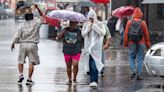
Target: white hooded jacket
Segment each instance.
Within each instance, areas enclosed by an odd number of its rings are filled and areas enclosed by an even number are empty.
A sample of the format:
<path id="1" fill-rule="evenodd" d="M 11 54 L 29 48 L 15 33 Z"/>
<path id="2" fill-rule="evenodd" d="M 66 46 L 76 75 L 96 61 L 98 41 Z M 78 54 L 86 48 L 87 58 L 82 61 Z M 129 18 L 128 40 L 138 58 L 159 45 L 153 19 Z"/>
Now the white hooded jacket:
<path id="1" fill-rule="evenodd" d="M 101 70 L 104 66 L 102 62 L 101 63 L 102 59 L 102 50 L 103 42 L 103 38 L 106 32 L 105 30 L 105 26 L 99 21 L 97 21 L 97 16 L 94 10 L 90 10 L 87 17 L 89 20 L 89 18 L 93 18 L 94 19 L 94 23 L 93 24 L 89 22 L 88 22 L 83 25 L 82 32 L 81 31 L 83 38 L 84 36 L 84 49 L 82 53 L 83 57 L 82 55 L 84 63 L 84 67 L 88 72 L 89 70 L 89 61 L 90 55 L 91 55 L 95 62 L 96 66 L 98 70 L 98 71 L 102 71 Z"/>

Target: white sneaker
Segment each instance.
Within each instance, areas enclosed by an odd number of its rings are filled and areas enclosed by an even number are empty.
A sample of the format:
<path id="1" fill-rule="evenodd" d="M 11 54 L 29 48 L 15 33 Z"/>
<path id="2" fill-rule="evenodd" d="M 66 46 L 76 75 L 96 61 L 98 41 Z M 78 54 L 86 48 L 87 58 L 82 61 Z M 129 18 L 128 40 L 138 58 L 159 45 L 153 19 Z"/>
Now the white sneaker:
<path id="1" fill-rule="evenodd" d="M 97 88 L 97 86 L 98 86 L 96 82 L 93 82 L 92 86 L 95 88 Z"/>
<path id="2" fill-rule="evenodd" d="M 98 88 L 96 87 L 98 86 L 96 82 L 92 82 L 91 84 L 90 82 L 90 87 L 94 88 Z"/>
<path id="3" fill-rule="evenodd" d="M 93 86 L 93 82 L 91 82 L 89 86 L 92 87 Z"/>

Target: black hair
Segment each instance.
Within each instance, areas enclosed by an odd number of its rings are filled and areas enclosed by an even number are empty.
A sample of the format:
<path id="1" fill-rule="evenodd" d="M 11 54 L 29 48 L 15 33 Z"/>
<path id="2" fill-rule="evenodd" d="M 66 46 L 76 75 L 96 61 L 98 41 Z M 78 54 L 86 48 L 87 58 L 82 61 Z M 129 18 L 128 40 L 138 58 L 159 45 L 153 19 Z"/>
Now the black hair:
<path id="1" fill-rule="evenodd" d="M 33 16 L 35 16 L 31 13 L 27 14 L 25 14 L 24 18 L 25 16 L 25 20 L 33 20 Z"/>

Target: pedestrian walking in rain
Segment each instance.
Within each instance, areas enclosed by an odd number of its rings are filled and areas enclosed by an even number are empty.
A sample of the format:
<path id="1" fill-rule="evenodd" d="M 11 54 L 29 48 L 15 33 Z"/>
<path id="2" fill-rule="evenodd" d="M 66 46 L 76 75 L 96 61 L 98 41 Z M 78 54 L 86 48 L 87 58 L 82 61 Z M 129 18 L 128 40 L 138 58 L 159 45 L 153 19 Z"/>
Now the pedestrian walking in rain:
<path id="1" fill-rule="evenodd" d="M 78 65 L 81 53 L 81 52 L 83 45 L 83 37 L 82 37 L 80 28 L 77 26 L 78 22 L 70 21 L 70 23 L 69 27 L 67 27 L 59 33 L 57 34 L 59 35 L 57 35 L 59 39 L 63 39 L 63 51 L 66 64 L 67 68 L 67 72 L 68 80 L 67 84 L 69 85 L 72 84 L 72 71 L 73 73 L 73 81 L 76 85 L 77 81 L 77 79 L 76 79 L 78 72 Z M 73 66 L 73 71 L 72 69 Z"/>
<path id="2" fill-rule="evenodd" d="M 84 45 L 83 54 L 84 66 L 86 70 L 86 71 L 90 71 L 90 87 L 97 87 L 98 79 L 98 72 L 102 72 L 101 71 L 104 66 L 104 64 L 102 62 L 102 54 L 103 38 L 105 34 L 105 28 L 103 24 L 97 20 L 97 16 L 94 10 L 91 9 L 88 14 L 87 17 L 89 20 L 88 22 L 83 25 L 82 30 L 82 35 L 84 38 Z"/>
<path id="3" fill-rule="evenodd" d="M 34 83 L 32 79 L 33 72 L 34 70 L 34 66 L 40 64 L 40 62 L 38 52 L 38 48 L 37 44 L 39 43 L 39 30 L 41 23 L 41 19 L 34 19 L 34 16 L 31 10 L 31 6 L 27 6 L 29 7 L 24 7 L 24 12 L 25 10 L 24 14 L 25 22 L 20 25 L 16 34 L 12 43 L 11 50 L 12 50 L 16 47 L 13 45 L 18 44 L 20 44 L 19 51 L 18 61 L 19 77 L 18 84 L 22 84 L 22 82 L 24 79 L 23 71 L 24 69 L 24 65 L 26 62 L 26 58 L 27 56 L 29 61 L 28 78 L 26 84 L 29 85 L 35 84 Z"/>
<path id="4" fill-rule="evenodd" d="M 115 35 L 115 31 L 116 32 L 115 26 L 117 22 L 118 18 L 114 16 L 111 16 L 108 20 L 107 26 L 108 26 L 110 32 L 112 37 L 116 36 Z"/>
<path id="5" fill-rule="evenodd" d="M 136 78 L 138 80 L 142 79 L 141 75 L 142 71 L 142 67 L 144 59 L 144 51 L 145 47 L 149 48 L 151 43 L 150 42 L 149 34 L 146 22 L 140 19 L 143 17 L 143 14 L 140 8 L 135 8 L 133 15 L 133 19 L 128 21 L 128 23 L 127 23 L 124 35 L 124 46 L 129 48 L 129 59 L 131 74 L 131 79 L 135 79 Z M 137 67 L 135 68 L 136 65 L 134 64 L 137 64 Z"/>
<path id="6" fill-rule="evenodd" d="M 105 29 L 106 33 L 104 37 L 103 44 L 102 58 L 102 63 L 105 64 L 105 59 L 106 53 L 105 52 L 109 47 L 111 43 L 111 35 L 109 29 L 106 24 L 104 24 L 106 31 Z M 104 67 L 101 72 L 101 76 L 104 77 L 104 75 L 105 67 Z M 98 21 L 101 21 L 102 23 L 102 19 L 101 16 L 99 16 L 97 17 Z"/>
<path id="7" fill-rule="evenodd" d="M 116 30 L 119 31 L 120 35 L 120 45 L 123 45 L 124 33 L 125 26 L 127 22 L 127 18 L 125 17 L 120 17 L 117 22 L 116 26 Z"/>

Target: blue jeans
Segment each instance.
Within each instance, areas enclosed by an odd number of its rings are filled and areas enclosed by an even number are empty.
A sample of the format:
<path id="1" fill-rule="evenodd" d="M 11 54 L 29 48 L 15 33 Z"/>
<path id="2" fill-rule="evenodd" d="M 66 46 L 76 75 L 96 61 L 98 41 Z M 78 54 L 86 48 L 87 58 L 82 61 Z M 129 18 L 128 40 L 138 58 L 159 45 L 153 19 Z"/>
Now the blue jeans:
<path id="1" fill-rule="evenodd" d="M 91 55 L 89 61 L 90 77 L 90 81 L 93 82 L 98 82 L 98 70 L 97 70 L 95 62 L 93 58 L 92 57 Z"/>
<path id="2" fill-rule="evenodd" d="M 141 44 L 135 45 L 137 44 L 134 44 L 130 46 L 129 49 L 129 59 L 130 65 L 131 73 L 137 73 L 137 75 L 141 75 L 142 71 L 142 67 L 144 59 L 144 51 L 145 45 Z M 135 69 L 136 64 L 137 62 L 137 69 Z"/>

